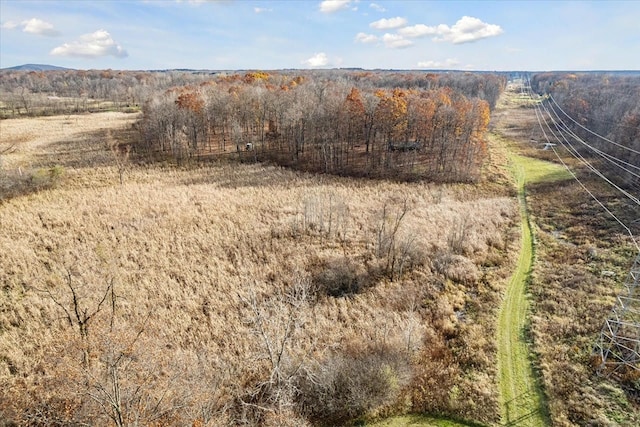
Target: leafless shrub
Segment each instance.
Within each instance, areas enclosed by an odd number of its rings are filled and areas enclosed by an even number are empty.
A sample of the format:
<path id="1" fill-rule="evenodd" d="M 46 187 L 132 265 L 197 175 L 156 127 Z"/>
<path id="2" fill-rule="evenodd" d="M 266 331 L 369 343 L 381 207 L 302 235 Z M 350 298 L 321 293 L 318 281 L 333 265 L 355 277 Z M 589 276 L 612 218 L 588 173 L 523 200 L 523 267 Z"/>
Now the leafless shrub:
<path id="1" fill-rule="evenodd" d="M 336 425 L 368 414 L 388 405 L 393 405 L 404 387 L 409 383 L 411 376 L 410 364 L 407 354 L 391 346 L 380 344 L 357 349 L 351 349 L 343 353 L 333 355 L 325 361 L 306 371 L 300 379 L 298 400 L 301 412 L 307 415 L 310 419 L 325 425 Z"/>
<path id="2" fill-rule="evenodd" d="M 415 268 L 423 266 L 428 261 L 428 250 L 417 242 L 415 236 L 408 232 L 407 232 L 401 236 L 397 245 L 397 251 L 395 267 L 396 269 L 396 277 L 402 277 L 404 273 L 412 270 Z"/>
<path id="3" fill-rule="evenodd" d="M 180 369 L 169 369 L 175 374 L 169 375 L 164 371 L 167 367 L 162 360 L 157 358 L 148 342 L 143 341 L 147 318 L 134 328 L 122 326 L 117 305 L 118 298 L 112 277 L 95 296 L 79 274 L 74 274 L 67 267 L 65 280 L 66 288 L 64 292 L 56 294 L 49 289 L 38 291 L 47 295 L 62 312 L 67 327 L 68 341 L 60 358 L 62 363 L 43 368 L 57 372 L 63 379 L 60 388 L 76 399 L 57 397 L 51 401 L 43 402 L 48 410 L 53 410 L 54 415 L 60 412 L 72 421 L 86 419 L 108 421 L 119 427 L 136 423 L 165 423 L 175 421 L 175 412 L 184 406 L 190 392 L 184 390 L 179 383 Z M 52 414 L 46 424 L 56 421 Z M 63 409 L 55 409 L 62 404 Z"/>
<path id="4" fill-rule="evenodd" d="M 347 203 L 339 196 L 333 193 L 321 194 L 312 194 L 304 199 L 302 208 L 303 218 L 303 228 L 308 232 L 315 232 L 330 237 L 335 236 L 344 241 L 348 232 L 350 217 L 350 212 Z"/>
<path id="5" fill-rule="evenodd" d="M 86 420 L 78 416 L 78 412 L 81 402 L 76 398 L 65 398 L 58 396 L 35 396 L 20 417 L 21 425 L 34 426 L 50 426 L 54 427 L 79 426 L 85 425 Z M 6 426 L 17 426 L 20 424 L 9 422 Z"/>
<path id="6" fill-rule="evenodd" d="M 380 214 L 380 221 L 377 228 L 376 256 L 384 263 L 383 272 L 392 282 L 402 276 L 405 271 L 414 267 L 422 265 L 426 259 L 426 252 L 416 243 L 415 235 L 412 235 L 411 230 L 407 230 L 403 227 L 405 218 L 409 211 L 408 199 L 404 199 L 402 202 L 391 200 L 384 204 Z"/>
<path id="7" fill-rule="evenodd" d="M 56 165 L 51 167 L 46 168 L 28 169 L 24 170 L 20 168 L 13 171 L 4 172 L 0 171 L 0 200 L 21 196 L 52 188 L 58 186 L 64 174 L 65 170 L 62 166 Z"/>
<path id="8" fill-rule="evenodd" d="M 120 185 L 123 184 L 124 175 L 130 166 L 131 145 L 127 144 L 122 144 L 114 138 L 111 130 L 109 130 L 107 134 L 106 145 L 109 150 L 112 154 L 114 161 L 118 171 Z"/>
<path id="9" fill-rule="evenodd" d="M 263 420 L 262 427 L 311 427 L 312 425 L 306 418 L 297 413 L 293 410 L 288 410 L 278 413 L 267 413 Z"/>
<path id="10" fill-rule="evenodd" d="M 469 222 L 467 217 L 465 216 L 455 222 L 454 226 L 451 231 L 448 237 L 448 244 L 449 248 L 452 253 L 461 255 L 465 254 L 466 248 L 466 242 L 468 238 L 469 230 Z"/>
<path id="11" fill-rule="evenodd" d="M 260 353 L 256 355 L 256 362 L 264 361 L 266 366 L 266 377 L 259 374 L 255 385 L 247 392 L 237 397 L 233 410 L 235 419 L 240 423 L 248 425 L 263 424 L 268 414 L 280 415 L 292 408 L 296 379 L 302 369 L 305 357 L 295 354 L 295 348 L 302 335 L 305 322 L 304 309 L 310 297 L 308 281 L 300 277 L 288 291 L 266 299 L 259 299 L 252 284 L 248 298 L 240 297 L 253 316 L 249 323 L 257 340 Z"/>
<path id="12" fill-rule="evenodd" d="M 3 165 L 3 156 L 7 154 L 9 154 L 15 151 L 17 146 L 13 143 L 8 143 L 1 146 L 0 147 L 0 172 L 2 171 Z"/>
<path id="13" fill-rule="evenodd" d="M 359 293 L 371 285 L 373 280 L 363 265 L 352 259 L 342 256 L 321 260 L 311 268 L 316 271 L 312 275 L 312 282 L 315 286 L 316 292 L 321 295 L 328 295 L 334 297 L 340 297 Z"/>

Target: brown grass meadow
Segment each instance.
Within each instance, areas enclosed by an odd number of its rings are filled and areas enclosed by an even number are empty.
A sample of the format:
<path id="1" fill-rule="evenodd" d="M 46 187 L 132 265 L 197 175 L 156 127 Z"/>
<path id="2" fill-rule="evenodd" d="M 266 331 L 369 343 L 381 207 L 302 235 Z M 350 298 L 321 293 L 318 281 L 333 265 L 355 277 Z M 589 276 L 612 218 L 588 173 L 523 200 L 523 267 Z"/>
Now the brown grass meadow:
<path id="1" fill-rule="evenodd" d="M 191 164 L 180 168 L 169 164 L 141 165 L 132 160 L 123 165 L 109 148 L 109 141 L 130 138 L 136 114 L 102 113 L 90 115 L 0 120 L 2 144 L 12 149 L 3 155 L 4 196 L 0 206 L 0 415 L 7 425 L 107 425 L 261 425 L 341 424 L 350 420 L 414 411 L 442 414 L 489 424 L 499 418 L 496 371 L 495 317 L 518 245 L 518 213 L 511 187 L 499 183 L 490 186 L 405 184 L 305 174 L 267 165 L 222 163 Z"/>

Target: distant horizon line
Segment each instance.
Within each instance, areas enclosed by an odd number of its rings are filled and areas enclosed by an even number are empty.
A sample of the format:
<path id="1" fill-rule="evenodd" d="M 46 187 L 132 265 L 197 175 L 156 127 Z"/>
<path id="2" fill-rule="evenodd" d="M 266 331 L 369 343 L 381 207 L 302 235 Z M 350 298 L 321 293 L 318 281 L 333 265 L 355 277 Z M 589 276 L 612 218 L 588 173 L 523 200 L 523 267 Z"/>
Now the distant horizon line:
<path id="1" fill-rule="evenodd" d="M 435 68 L 375 68 L 353 67 L 309 68 L 220 68 L 152 68 L 145 69 L 139 68 L 73 68 L 58 66 L 49 64 L 29 63 L 8 67 L 0 68 L 0 71 L 102 71 L 110 70 L 115 71 L 144 72 L 168 72 L 172 71 L 189 72 L 236 72 L 259 71 L 269 71 L 273 72 L 282 71 L 347 71 L 408 72 L 459 72 L 482 73 L 525 73 L 564 72 L 605 73 L 609 72 L 618 73 L 640 73 L 640 69 L 545 69 L 535 70 L 517 69 L 501 70 L 479 69 Z"/>

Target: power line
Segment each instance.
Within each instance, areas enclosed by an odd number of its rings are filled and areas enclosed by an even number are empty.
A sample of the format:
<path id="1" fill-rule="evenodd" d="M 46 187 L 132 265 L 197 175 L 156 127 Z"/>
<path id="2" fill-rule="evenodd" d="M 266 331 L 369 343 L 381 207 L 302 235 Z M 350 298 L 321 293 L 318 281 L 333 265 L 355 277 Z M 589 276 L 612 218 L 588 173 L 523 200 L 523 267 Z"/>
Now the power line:
<path id="1" fill-rule="evenodd" d="M 636 154 L 640 154 L 640 151 L 635 150 L 622 144 L 620 144 L 607 138 L 596 133 L 587 128 L 578 122 L 565 112 L 561 107 L 556 101 L 551 94 L 548 94 L 549 97 L 553 102 L 560 110 L 564 115 L 577 125 L 588 132 L 620 148 L 627 150 Z"/>
<path id="2" fill-rule="evenodd" d="M 621 163 L 631 168 L 636 169 L 640 171 L 640 166 L 630 163 L 617 157 L 607 153 L 591 145 L 572 131 L 567 125 L 559 116 L 551 104 L 550 108 L 559 122 L 561 123 L 563 127 L 565 132 L 569 134 L 574 139 L 611 163 L 627 172 L 635 177 L 640 178 L 640 175 L 633 172 L 623 167 L 618 163 Z"/>
<path id="3" fill-rule="evenodd" d="M 566 138 L 563 132 L 551 115 L 545 104 L 541 103 L 542 106 L 556 128 L 561 137 L 566 143 L 566 145 L 554 134 L 551 128 L 545 120 L 545 124 L 556 139 L 570 154 L 585 165 L 589 169 L 616 189 L 636 204 L 640 205 L 640 199 L 634 195 L 623 189 L 614 183 L 594 166 L 577 151 Z M 558 117 L 559 121 L 567 128 L 566 124 Z M 535 107 L 540 110 L 539 106 Z M 568 131 L 571 136 L 572 132 Z"/>
<path id="4" fill-rule="evenodd" d="M 564 161 L 551 143 L 542 125 L 543 120 L 549 130 L 563 147 L 576 158 L 580 157 L 587 166 L 592 167 L 569 142 L 558 124 L 551 115 L 545 105 L 541 104 L 560 135 L 569 147 L 566 147 L 562 140 L 555 134 L 544 117 L 539 104 L 535 105 L 536 117 L 544 136 L 558 159 L 573 177 L 592 198 L 628 232 L 638 252 L 628 277 L 624 285 L 627 291 L 618 296 L 616 303 L 601 330 L 600 337 L 593 348 L 593 354 L 599 358 L 598 374 L 608 376 L 616 376 L 620 378 L 639 374 L 640 348 L 640 298 L 638 298 L 638 289 L 640 289 L 640 246 L 628 226 L 608 209 L 580 180 Z M 568 129 L 566 125 L 551 106 L 561 124 Z M 567 133 L 572 136 L 573 132 L 569 131 Z M 594 167 L 594 172 L 598 172 Z"/>
<path id="5" fill-rule="evenodd" d="M 564 144 L 554 133 L 557 140 L 573 157 L 582 162 L 585 166 L 620 192 L 636 204 L 640 205 L 640 199 L 617 185 L 607 177 L 594 166 L 580 153 L 571 145 L 557 125 L 549 112 L 543 104 L 545 111 L 556 127 L 560 135 L 565 142 Z M 545 122 L 546 125 L 552 133 L 552 131 L 546 120 Z"/>
<path id="6" fill-rule="evenodd" d="M 640 252 L 640 245 L 634 236 L 630 228 L 612 212 L 593 194 L 564 161 L 556 150 L 544 129 L 542 122 L 543 120 L 550 132 L 552 132 L 550 127 L 544 118 L 540 106 L 536 104 L 534 108 L 537 120 L 544 137 L 547 142 L 560 162 L 585 191 L 615 220 L 627 231 L 638 251 Z M 556 137 L 557 141 L 564 145 L 560 139 Z M 533 98 L 531 92 L 529 92 L 529 96 Z"/>

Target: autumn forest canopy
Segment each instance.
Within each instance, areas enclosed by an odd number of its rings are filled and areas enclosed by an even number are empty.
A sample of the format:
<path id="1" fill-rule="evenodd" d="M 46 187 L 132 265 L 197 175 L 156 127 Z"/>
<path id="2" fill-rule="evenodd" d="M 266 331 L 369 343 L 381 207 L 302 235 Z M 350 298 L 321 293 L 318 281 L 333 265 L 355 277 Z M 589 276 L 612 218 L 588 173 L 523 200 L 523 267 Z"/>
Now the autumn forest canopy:
<path id="1" fill-rule="evenodd" d="M 401 81 L 380 82 L 375 75 L 365 73 L 342 76 L 336 80 L 320 76 L 287 76 L 262 73 L 248 73 L 244 76 L 234 75 L 206 82 L 196 87 L 190 86 L 172 89 L 154 97 L 143 107 L 142 131 L 145 149 L 170 154 L 178 158 L 208 154 L 241 153 L 241 157 L 268 161 L 304 170 L 347 175 L 385 177 L 408 179 L 426 178 L 439 181 L 476 181 L 486 152 L 484 137 L 489 120 L 489 110 L 505 83 L 504 79 L 493 76 L 460 75 L 457 87 L 441 82 L 437 75 L 425 75 L 411 86 Z M 489 100 L 473 97 L 472 92 Z"/>
<path id="2" fill-rule="evenodd" d="M 299 70 L 224 72 L 79 70 L 27 71 L 3 70 L 0 82 L 1 107 L 0 117 L 35 116 L 116 110 L 128 112 L 142 111 L 135 138 L 129 145 L 139 156 L 148 160 L 171 159 L 178 162 L 224 158 L 245 162 L 267 162 L 306 171 L 407 181 L 422 180 L 437 182 L 477 182 L 486 157 L 486 133 L 491 112 L 506 85 L 508 73 L 366 71 L 362 70 Z M 640 122 L 638 78 L 632 73 L 582 73 L 548 72 L 532 74 L 531 87 L 549 103 L 555 103 L 567 116 L 560 117 L 571 131 L 611 157 L 637 165 Z M 613 180 L 625 186 L 640 186 L 635 175 L 612 167 Z M 595 154 L 577 144 L 576 150 L 589 157 Z M 601 138 L 593 138 L 592 131 L 620 145 L 614 145 Z"/>
<path id="3" fill-rule="evenodd" d="M 506 84 L 506 77 L 492 74 L 351 72 L 334 70 L 329 72 L 271 73 L 258 71 L 239 74 L 202 75 L 189 73 L 136 73 L 101 71 L 63 71 L 44 73 L 7 73 L 4 86 L 12 113 L 43 111 L 52 98 L 36 100 L 39 92 L 68 98 L 79 93 L 83 95 L 71 102 L 68 108 L 79 111 L 92 109 L 90 99 L 111 99 L 121 108 L 142 105 L 143 117 L 140 127 L 141 140 L 136 144 L 137 151 L 151 157 L 168 157 L 178 160 L 233 155 L 244 161 L 266 161 L 303 170 L 352 176 L 385 177 L 403 180 L 425 179 L 443 182 L 472 182 L 477 180 L 486 154 L 485 136 L 492 108 Z M 55 98 L 55 103 L 60 109 L 60 100 Z"/>

